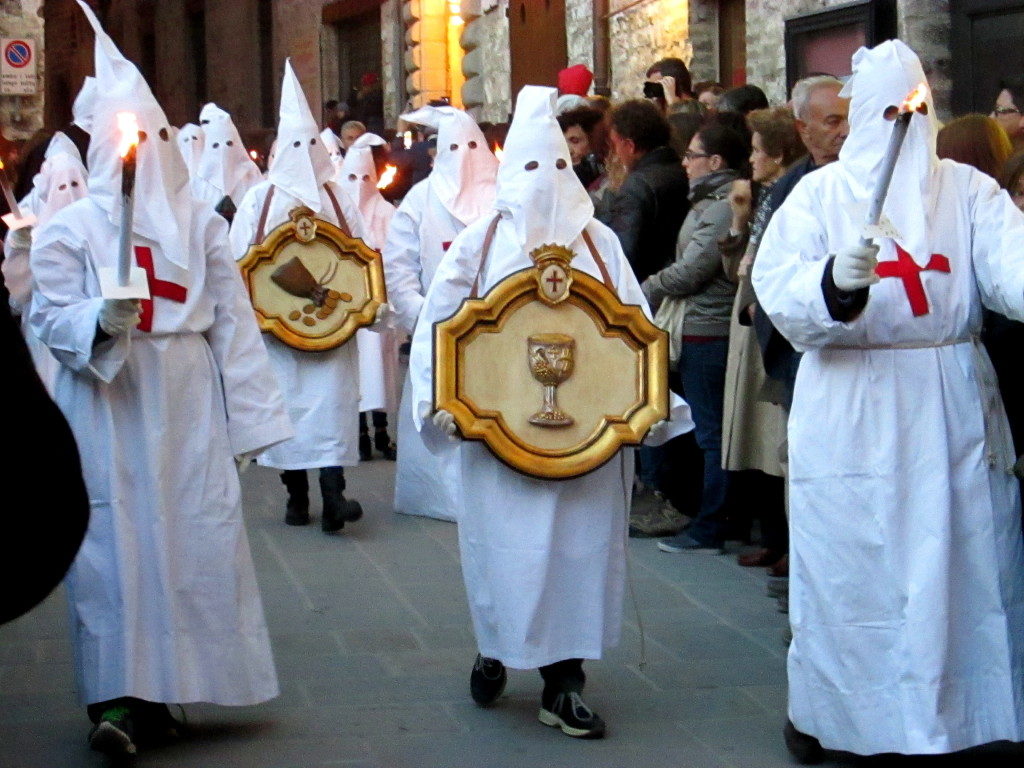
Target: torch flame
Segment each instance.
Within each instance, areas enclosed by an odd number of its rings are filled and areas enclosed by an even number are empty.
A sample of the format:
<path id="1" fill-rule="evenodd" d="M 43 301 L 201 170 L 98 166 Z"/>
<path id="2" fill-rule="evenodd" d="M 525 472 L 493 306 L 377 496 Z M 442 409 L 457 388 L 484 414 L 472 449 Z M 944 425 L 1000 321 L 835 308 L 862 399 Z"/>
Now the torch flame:
<path id="1" fill-rule="evenodd" d="M 494 154 L 497 159 L 499 163 L 503 161 L 504 157 L 504 153 L 503 149 L 501 145 L 495 145 Z"/>
<path id="2" fill-rule="evenodd" d="M 925 101 L 928 92 L 926 83 L 922 82 L 912 91 L 908 94 L 901 106 L 901 111 L 906 112 L 914 112 L 918 110 Z"/>
<path id="3" fill-rule="evenodd" d="M 139 128 L 136 116 L 128 112 L 119 112 L 117 115 L 118 128 L 121 132 L 121 138 L 118 149 L 119 153 L 122 158 L 126 158 L 132 146 L 137 147 L 139 142 Z"/>
<path id="4" fill-rule="evenodd" d="M 390 165 L 386 165 L 385 169 L 376 185 L 378 189 L 386 189 L 393 181 L 397 172 L 397 167 L 389 164 Z"/>
<path id="5" fill-rule="evenodd" d="M 1 159 L 0 161 L 0 171 L 4 170 L 5 169 L 5 165 Z"/>
<path id="6" fill-rule="evenodd" d="M 259 156 L 257 151 L 252 149 L 249 153 L 250 157 L 255 161 L 256 159 L 257 161 Z"/>

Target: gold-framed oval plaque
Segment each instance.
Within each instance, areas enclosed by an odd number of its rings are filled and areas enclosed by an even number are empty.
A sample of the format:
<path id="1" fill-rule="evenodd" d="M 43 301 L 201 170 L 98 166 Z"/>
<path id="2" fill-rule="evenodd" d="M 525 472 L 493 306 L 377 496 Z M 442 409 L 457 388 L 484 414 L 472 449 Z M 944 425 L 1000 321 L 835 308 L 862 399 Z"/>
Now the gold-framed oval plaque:
<path id="1" fill-rule="evenodd" d="M 370 325 L 375 321 L 377 309 L 387 301 L 381 255 L 360 239 L 350 237 L 332 223 L 317 218 L 309 208 L 300 207 L 290 211 L 290 219 L 270 232 L 262 242 L 251 246 L 239 265 L 261 329 L 295 349 L 314 352 L 330 350 L 348 342 L 359 328 Z"/>
<path id="2" fill-rule="evenodd" d="M 530 254 L 536 266 L 516 272 L 495 285 L 483 298 L 467 298 L 450 318 L 434 324 L 434 407 L 451 412 L 464 438 L 483 441 L 499 459 L 520 472 L 546 480 L 578 477 L 603 465 L 623 446 L 639 444 L 651 426 L 669 415 L 668 336 L 650 321 L 639 306 L 624 304 L 606 284 L 569 266 L 574 252 L 560 246 L 544 245 Z"/>

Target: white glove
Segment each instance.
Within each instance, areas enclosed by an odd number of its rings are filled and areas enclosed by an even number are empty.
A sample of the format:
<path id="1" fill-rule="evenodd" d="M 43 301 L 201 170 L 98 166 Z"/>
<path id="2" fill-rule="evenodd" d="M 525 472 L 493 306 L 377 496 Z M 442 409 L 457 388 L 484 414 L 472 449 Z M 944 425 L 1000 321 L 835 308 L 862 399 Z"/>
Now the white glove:
<path id="1" fill-rule="evenodd" d="M 455 442 L 458 440 L 458 431 L 453 414 L 443 409 L 439 409 L 433 414 L 432 419 L 433 424 L 447 436 L 450 441 Z"/>
<path id="2" fill-rule="evenodd" d="M 879 282 L 880 278 L 876 273 L 878 244 L 852 246 L 841 250 L 836 255 L 832 267 L 833 279 L 836 287 L 843 291 L 852 292 Z"/>
<path id="3" fill-rule="evenodd" d="M 658 446 L 667 441 L 671 423 L 667 420 L 660 420 L 651 426 L 647 434 L 642 441 L 644 445 L 653 446 Z"/>
<path id="4" fill-rule="evenodd" d="M 105 299 L 98 315 L 98 323 L 101 329 L 110 336 L 114 336 L 129 332 L 140 323 L 141 303 L 135 299 Z"/>
<path id="5" fill-rule="evenodd" d="M 32 241 L 31 233 L 33 228 L 30 225 L 19 229 L 10 231 L 8 237 L 12 249 L 30 250 Z"/>

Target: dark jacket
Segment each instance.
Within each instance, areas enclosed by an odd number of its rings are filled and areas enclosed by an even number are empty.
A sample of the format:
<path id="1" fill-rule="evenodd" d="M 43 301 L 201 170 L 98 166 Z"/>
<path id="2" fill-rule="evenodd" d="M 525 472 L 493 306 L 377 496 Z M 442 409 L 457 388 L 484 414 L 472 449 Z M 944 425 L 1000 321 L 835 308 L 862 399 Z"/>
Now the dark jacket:
<path id="1" fill-rule="evenodd" d="M 785 398 L 784 405 L 788 408 L 791 402 L 797 367 L 799 362 L 799 354 L 775 328 L 758 302 L 755 309 L 753 325 L 762 355 L 766 373 L 768 377 L 782 382 L 785 387 Z M 819 169 L 809 154 L 805 159 L 799 162 L 777 181 L 772 190 L 770 202 L 771 206 L 770 217 L 779 208 L 799 181 L 808 174 Z"/>
<path id="2" fill-rule="evenodd" d="M 597 217 L 616 232 L 627 258 L 640 282 L 674 261 L 676 241 L 681 226 L 689 209 L 687 176 L 675 151 L 666 145 L 653 150 L 638 160 L 607 208 L 599 212 Z"/>

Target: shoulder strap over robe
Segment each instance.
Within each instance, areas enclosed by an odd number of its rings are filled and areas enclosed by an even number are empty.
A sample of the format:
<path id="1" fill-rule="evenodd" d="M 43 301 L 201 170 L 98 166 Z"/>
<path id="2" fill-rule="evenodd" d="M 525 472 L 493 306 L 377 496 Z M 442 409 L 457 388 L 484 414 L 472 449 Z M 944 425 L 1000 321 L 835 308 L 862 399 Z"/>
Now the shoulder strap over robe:
<path id="1" fill-rule="evenodd" d="M 271 203 L 275 190 L 275 186 L 271 185 L 263 204 L 259 220 L 254 244 L 261 244 L 265 236 L 265 229 Z M 344 232 L 346 236 L 352 237 L 350 230 L 339 203 L 334 192 L 326 182 L 323 186 L 331 201 L 339 224 L 339 228 Z"/>
<path id="2" fill-rule="evenodd" d="M 487 256 L 500 218 L 500 214 L 493 219 L 488 227 L 482 247 L 480 265 L 470 293 L 470 298 L 477 298 L 479 283 L 486 261 Z M 615 287 L 605 264 L 585 227 L 582 233 L 582 237 L 598 267 L 605 285 L 610 291 L 615 292 Z"/>

